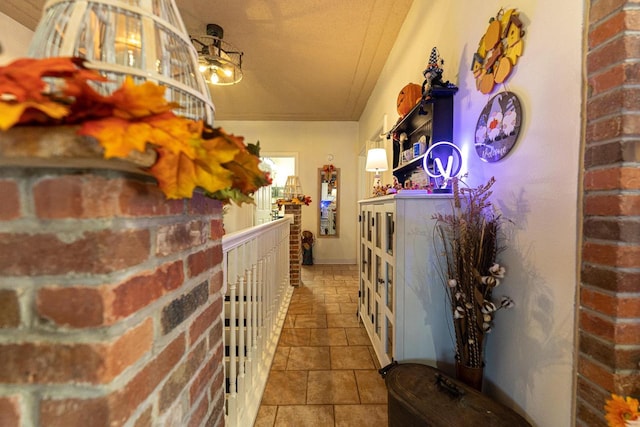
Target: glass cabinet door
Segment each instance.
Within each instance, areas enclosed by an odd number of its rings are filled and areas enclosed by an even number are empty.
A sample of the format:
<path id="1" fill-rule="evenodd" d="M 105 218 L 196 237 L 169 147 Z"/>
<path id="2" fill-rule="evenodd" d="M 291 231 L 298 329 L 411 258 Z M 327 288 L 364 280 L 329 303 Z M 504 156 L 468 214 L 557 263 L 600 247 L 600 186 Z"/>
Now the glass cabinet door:
<path id="1" fill-rule="evenodd" d="M 376 292 L 378 295 L 382 295 L 382 289 L 385 282 L 384 277 L 382 270 L 382 261 L 380 257 L 381 256 L 376 255 L 375 260 L 376 258 L 376 262 L 375 271 L 376 271 L 375 278 L 375 286 Z"/>
<path id="2" fill-rule="evenodd" d="M 393 307 L 394 302 L 393 297 L 394 293 L 393 272 L 393 266 L 386 262 L 386 304 L 389 310 L 393 313 L 394 311 L 394 305 Z"/>
<path id="3" fill-rule="evenodd" d="M 382 240 L 381 238 L 382 236 L 382 231 L 381 229 L 383 224 L 381 220 L 382 216 L 381 212 L 376 212 L 375 215 L 375 244 L 376 248 L 382 248 L 381 244 Z"/>
<path id="4" fill-rule="evenodd" d="M 394 216 L 393 212 L 386 212 L 385 219 L 385 228 L 386 234 L 385 238 L 386 242 L 385 247 L 386 251 L 389 255 L 393 255 L 394 235 L 395 229 Z"/>
<path id="5" fill-rule="evenodd" d="M 387 337 L 385 348 L 385 352 L 389 360 L 394 360 L 393 341 L 393 323 L 389 321 L 389 319 L 385 317 L 386 331 Z"/>

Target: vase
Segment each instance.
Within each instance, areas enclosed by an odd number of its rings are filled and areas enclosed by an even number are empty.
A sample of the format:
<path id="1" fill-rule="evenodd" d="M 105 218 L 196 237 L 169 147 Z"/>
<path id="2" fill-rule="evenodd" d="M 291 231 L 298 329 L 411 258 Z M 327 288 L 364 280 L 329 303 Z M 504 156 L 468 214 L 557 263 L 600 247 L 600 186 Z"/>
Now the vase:
<path id="1" fill-rule="evenodd" d="M 456 378 L 460 381 L 469 386 L 479 391 L 482 391 L 483 374 L 484 366 L 480 367 L 470 367 L 463 364 L 459 362 L 456 362 Z"/>

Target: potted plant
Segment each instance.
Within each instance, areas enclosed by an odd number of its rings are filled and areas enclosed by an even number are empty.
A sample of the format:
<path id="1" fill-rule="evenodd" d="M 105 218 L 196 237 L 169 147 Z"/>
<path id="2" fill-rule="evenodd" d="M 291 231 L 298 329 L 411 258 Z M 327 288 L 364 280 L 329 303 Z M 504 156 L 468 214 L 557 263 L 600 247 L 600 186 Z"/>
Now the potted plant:
<path id="1" fill-rule="evenodd" d="M 432 217 L 436 220 L 435 231 L 435 242 L 437 247 L 441 249 L 440 270 L 450 306 L 455 336 L 455 346 L 456 374 L 460 380 L 477 389 L 481 390 L 484 361 L 484 349 L 487 334 L 491 332 L 496 312 L 502 308 L 510 308 L 515 303 L 508 297 L 504 296 L 496 303 L 493 298 L 493 291 L 499 285 L 505 274 L 505 269 L 495 261 L 503 247 L 500 241 L 500 228 L 504 221 L 500 214 L 495 211 L 490 201 L 491 189 L 496 180 L 492 177 L 487 183 L 471 189 L 458 178 L 453 178 L 453 204 L 451 213 L 439 213 Z"/>

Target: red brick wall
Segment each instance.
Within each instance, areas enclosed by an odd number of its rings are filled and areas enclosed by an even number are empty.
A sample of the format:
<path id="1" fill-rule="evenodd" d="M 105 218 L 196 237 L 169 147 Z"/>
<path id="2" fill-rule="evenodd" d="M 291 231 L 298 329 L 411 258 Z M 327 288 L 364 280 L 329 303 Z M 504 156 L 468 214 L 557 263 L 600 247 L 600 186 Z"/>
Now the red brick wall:
<path id="1" fill-rule="evenodd" d="M 46 427 L 86 427 L 119 426 L 127 422 L 138 427 L 156 425 L 188 426 L 223 425 L 222 310 L 221 238 L 223 233 L 221 203 L 197 195 L 189 201 L 167 201 L 157 187 L 144 177 L 124 172 L 0 167 L 0 372 L 0 426 L 36 425 Z"/>
<path id="2" fill-rule="evenodd" d="M 606 427 L 603 405 L 611 393 L 640 396 L 640 133 L 640 46 L 640 3 L 636 0 L 592 0 L 588 18 L 587 95 L 584 170 L 583 231 L 580 296 L 577 395 L 577 426 Z"/>
<path id="3" fill-rule="evenodd" d="M 302 250 L 301 231 L 302 217 L 302 205 L 298 204 L 285 204 L 285 214 L 293 214 L 293 221 L 290 226 L 290 245 L 290 286 L 299 286 L 301 282 Z"/>

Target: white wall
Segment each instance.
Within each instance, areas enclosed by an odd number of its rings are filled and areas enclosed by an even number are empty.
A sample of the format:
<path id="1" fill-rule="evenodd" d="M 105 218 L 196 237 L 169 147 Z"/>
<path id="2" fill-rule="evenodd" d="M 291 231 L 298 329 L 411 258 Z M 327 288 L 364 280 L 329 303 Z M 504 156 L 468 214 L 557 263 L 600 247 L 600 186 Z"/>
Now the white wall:
<path id="1" fill-rule="evenodd" d="M 227 132 L 246 137 L 244 142 L 253 143 L 259 140 L 262 151 L 275 155 L 279 152 L 298 152 L 298 173 L 304 194 L 312 197 L 311 206 L 302 206 L 302 230 L 311 230 L 317 239 L 313 250 L 315 264 L 356 264 L 357 217 L 356 194 L 358 124 L 354 122 L 289 122 L 267 121 L 254 122 L 248 121 L 216 121 L 215 126 L 223 127 Z M 320 237 L 318 233 L 318 168 L 329 163 L 340 169 L 339 238 Z M 333 154 L 333 160 L 329 162 L 327 157 Z"/>
<path id="2" fill-rule="evenodd" d="M 31 39 L 33 35 L 32 31 L 0 12 L 0 44 L 2 47 L 2 53 L 0 53 L 0 65 L 4 65 L 17 58 L 26 56 Z"/>
<path id="3" fill-rule="evenodd" d="M 577 197 L 580 156 L 581 125 L 583 0 L 522 0 L 513 5 L 493 0 L 418 0 L 414 3 L 376 87 L 360 120 L 360 141 L 366 139 L 379 124 L 380 117 L 388 112 L 392 124 L 397 117 L 395 103 L 398 92 L 407 82 L 422 83 L 422 71 L 425 67 L 432 47 L 436 45 L 444 60 L 445 80 L 450 80 L 461 88 L 455 97 L 454 142 L 469 153 L 470 181 L 475 185 L 494 175 L 497 179 L 493 200 L 514 225 L 507 228 L 507 251 L 500 256 L 509 271 L 496 295 L 510 295 L 517 302 L 514 309 L 498 313 L 496 324 L 487 344 L 485 391 L 522 413 L 538 427 L 572 426 L 574 334 L 577 256 Z M 470 61 L 491 17 L 502 7 L 517 7 L 525 24 L 525 50 L 507 85 L 521 99 L 524 119 L 519 139 L 509 155 L 497 163 L 484 163 L 478 158 L 472 144 L 478 115 L 491 97 L 477 92 L 470 68 Z"/>

